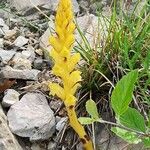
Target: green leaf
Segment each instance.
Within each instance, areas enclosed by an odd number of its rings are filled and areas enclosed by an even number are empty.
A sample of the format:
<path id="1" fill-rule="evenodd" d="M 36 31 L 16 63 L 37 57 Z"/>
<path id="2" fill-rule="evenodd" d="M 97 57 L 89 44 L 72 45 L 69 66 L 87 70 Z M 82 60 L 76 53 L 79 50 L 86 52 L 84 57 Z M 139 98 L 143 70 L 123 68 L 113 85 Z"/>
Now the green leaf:
<path id="1" fill-rule="evenodd" d="M 129 107 L 126 112 L 121 115 L 119 119 L 121 124 L 122 124 L 127 127 L 138 131 L 146 132 L 146 128 L 144 118 L 136 109 L 132 108 Z"/>
<path id="2" fill-rule="evenodd" d="M 87 112 L 91 115 L 92 118 L 96 120 L 99 119 L 99 115 L 97 109 L 96 103 L 92 100 L 91 99 L 87 101 L 86 104 L 86 108 Z"/>
<path id="3" fill-rule="evenodd" d="M 78 118 L 78 119 L 80 123 L 85 125 L 90 124 L 91 124 L 95 121 L 91 118 L 87 117 L 82 117 Z"/>
<path id="4" fill-rule="evenodd" d="M 137 80 L 138 75 L 138 71 L 136 70 L 134 70 L 132 71 L 123 77 L 117 84 L 115 88 L 112 93 L 111 100 L 111 104 L 113 109 L 118 116 L 122 114 L 127 110 L 129 105 L 132 100 L 132 96 L 134 88 L 134 85 Z"/>
<path id="5" fill-rule="evenodd" d="M 137 135 L 133 132 L 130 132 L 126 130 L 122 129 L 118 127 L 112 127 L 111 130 L 113 132 L 118 136 L 123 139 L 127 142 L 133 144 L 139 144 L 137 143 L 141 142 L 141 138 L 140 140 Z"/>
<path id="6" fill-rule="evenodd" d="M 144 144 L 145 149 L 146 148 L 150 148 L 150 138 L 148 137 L 147 137 L 142 140 Z"/>

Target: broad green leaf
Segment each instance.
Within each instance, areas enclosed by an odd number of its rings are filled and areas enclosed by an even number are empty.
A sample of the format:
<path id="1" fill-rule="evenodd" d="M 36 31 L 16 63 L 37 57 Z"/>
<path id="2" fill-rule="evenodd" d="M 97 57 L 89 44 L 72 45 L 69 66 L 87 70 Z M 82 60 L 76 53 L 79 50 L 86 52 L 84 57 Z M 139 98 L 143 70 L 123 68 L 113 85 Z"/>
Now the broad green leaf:
<path id="1" fill-rule="evenodd" d="M 127 127 L 138 131 L 145 132 L 146 132 L 146 128 L 144 118 L 136 109 L 132 108 L 129 107 L 126 112 L 121 115 L 119 119 L 121 124 L 122 124 Z"/>
<path id="2" fill-rule="evenodd" d="M 118 127 L 112 127 L 111 130 L 113 132 L 118 136 L 123 139 L 127 142 L 133 144 L 139 144 L 137 143 L 141 142 L 141 138 L 140 140 L 137 135 L 133 132 L 128 131 L 120 128 Z"/>
<path id="3" fill-rule="evenodd" d="M 134 88 L 134 85 L 137 80 L 138 75 L 138 71 L 136 70 L 134 70 L 132 71 L 123 77 L 117 84 L 115 88 L 112 93 L 111 99 L 111 103 L 112 107 L 116 114 L 116 115 L 120 116 L 122 114 L 127 110 L 129 105 L 132 100 L 132 96 Z"/>
<path id="4" fill-rule="evenodd" d="M 86 124 L 84 125 L 91 124 L 95 121 L 91 118 L 87 117 L 82 117 L 78 118 L 78 119 L 81 124 Z"/>
<path id="5" fill-rule="evenodd" d="M 145 149 L 146 148 L 150 148 L 150 137 L 147 137 L 142 140 L 144 144 Z"/>
<path id="6" fill-rule="evenodd" d="M 96 120 L 99 119 L 99 115 L 97 109 L 96 103 L 91 99 L 87 101 L 86 104 L 86 109 L 88 113 L 89 113 L 92 118 Z"/>

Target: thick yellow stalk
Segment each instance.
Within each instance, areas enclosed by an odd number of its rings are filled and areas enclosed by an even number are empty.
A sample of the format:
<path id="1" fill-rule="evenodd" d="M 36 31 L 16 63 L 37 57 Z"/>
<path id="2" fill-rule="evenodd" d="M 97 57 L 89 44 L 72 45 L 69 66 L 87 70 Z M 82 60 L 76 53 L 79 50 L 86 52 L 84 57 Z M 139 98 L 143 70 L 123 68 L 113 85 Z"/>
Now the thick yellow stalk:
<path id="1" fill-rule="evenodd" d="M 87 134 L 86 133 L 83 126 L 80 124 L 77 118 L 74 107 L 70 106 L 71 107 L 66 107 L 68 114 L 70 122 L 70 124 L 75 131 L 79 136 L 81 141 L 83 144 L 85 150 L 93 150 L 93 145 L 91 140 Z"/>
<path id="2" fill-rule="evenodd" d="M 77 118 L 75 110 L 76 101 L 77 101 L 76 97 L 74 95 L 77 89 L 80 85 L 79 83 L 81 80 L 81 72 L 75 69 L 76 64 L 79 62 L 80 58 L 80 54 L 78 53 L 71 55 L 72 44 L 74 43 L 74 35 L 75 25 L 73 22 L 73 16 L 71 0 L 60 0 L 57 11 L 56 16 L 55 25 L 55 29 L 56 35 L 51 37 L 50 38 L 50 43 L 53 48 L 50 53 L 50 55 L 54 60 L 55 64 L 52 70 L 55 75 L 61 78 L 62 82 L 62 86 L 56 83 L 50 83 L 49 86 L 52 95 L 56 95 L 64 102 L 68 115 L 70 122 L 70 124 L 77 134 L 78 134 L 81 141 L 85 150 L 93 150 L 93 147 L 92 142 L 88 135 L 86 133 L 83 126 L 80 124 Z"/>

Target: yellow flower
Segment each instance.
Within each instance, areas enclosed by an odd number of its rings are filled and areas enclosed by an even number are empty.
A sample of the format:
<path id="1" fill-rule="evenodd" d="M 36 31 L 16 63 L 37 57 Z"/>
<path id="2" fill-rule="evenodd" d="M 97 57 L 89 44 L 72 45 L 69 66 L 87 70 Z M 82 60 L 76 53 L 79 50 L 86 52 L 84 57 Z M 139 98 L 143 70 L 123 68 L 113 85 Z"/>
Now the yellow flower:
<path id="1" fill-rule="evenodd" d="M 60 99 L 64 100 L 65 99 L 65 95 L 64 90 L 59 84 L 55 83 L 49 83 L 49 87 L 51 91 L 50 95 L 51 93 L 53 96 L 57 95 Z"/>
<path id="2" fill-rule="evenodd" d="M 50 53 L 50 55 L 53 59 L 55 63 L 52 69 L 53 74 L 59 77 L 62 81 L 61 86 L 59 84 L 55 83 L 51 83 L 49 84 L 50 92 L 53 96 L 56 95 L 63 101 L 66 107 L 66 108 L 70 122 L 70 124 L 77 133 L 82 140 L 85 149 L 88 150 L 93 150 L 92 141 L 87 138 L 87 134 L 82 126 L 78 121 L 75 111 L 75 105 L 77 100 L 78 99 L 74 96 L 77 89 L 80 85 L 81 77 L 81 72 L 77 70 L 76 71 L 75 65 L 79 62 L 80 58 L 80 54 L 79 53 L 71 54 L 71 52 L 72 46 L 75 40 L 74 34 L 75 26 L 74 22 L 73 21 L 73 16 L 71 0 L 60 0 L 57 11 L 56 15 L 55 24 L 55 30 L 56 34 L 49 39 L 51 46 L 53 47 Z"/>

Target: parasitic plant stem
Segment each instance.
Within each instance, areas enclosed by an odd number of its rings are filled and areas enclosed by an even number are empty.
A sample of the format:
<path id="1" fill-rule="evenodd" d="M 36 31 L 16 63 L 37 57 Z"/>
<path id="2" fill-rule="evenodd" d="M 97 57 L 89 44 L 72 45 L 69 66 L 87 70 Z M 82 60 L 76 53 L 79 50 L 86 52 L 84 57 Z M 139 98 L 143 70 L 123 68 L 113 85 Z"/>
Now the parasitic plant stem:
<path id="1" fill-rule="evenodd" d="M 52 95 L 56 95 L 64 102 L 68 115 L 71 127 L 72 127 L 79 136 L 85 150 L 93 150 L 93 145 L 91 140 L 87 134 L 86 133 L 83 126 L 79 123 L 75 110 L 75 109 L 77 98 L 74 96 L 77 89 L 80 85 L 79 83 L 81 80 L 81 72 L 75 69 L 76 64 L 79 62 L 80 58 L 80 54 L 78 53 L 71 54 L 71 52 L 72 46 L 75 40 L 74 34 L 75 26 L 74 22 L 73 21 L 73 16 L 72 5 L 71 0 L 60 0 L 57 11 L 55 21 L 55 32 L 56 34 L 54 36 L 50 37 L 50 43 L 52 47 L 52 49 L 50 52 L 50 56 L 53 58 L 54 62 L 54 66 L 52 69 L 53 74 L 59 77 L 62 81 L 61 85 L 56 83 L 50 83 L 49 86 Z"/>

